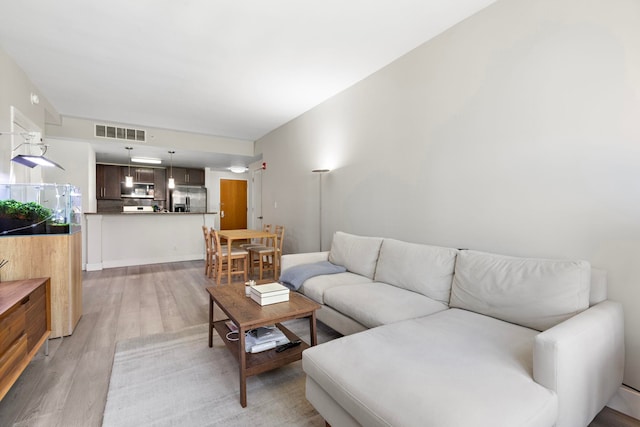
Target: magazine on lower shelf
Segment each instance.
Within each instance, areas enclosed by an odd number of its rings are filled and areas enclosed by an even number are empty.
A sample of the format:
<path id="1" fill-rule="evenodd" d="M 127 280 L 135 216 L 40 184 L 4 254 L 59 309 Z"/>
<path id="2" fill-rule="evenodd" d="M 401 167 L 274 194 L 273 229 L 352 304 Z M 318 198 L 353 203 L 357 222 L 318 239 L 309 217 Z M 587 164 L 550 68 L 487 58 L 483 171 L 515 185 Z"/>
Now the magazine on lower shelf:
<path id="1" fill-rule="evenodd" d="M 245 348 L 246 352 L 256 353 L 256 352 L 268 350 L 280 345 L 290 342 L 284 333 L 274 325 L 272 326 L 259 327 L 250 331 L 245 334 Z"/>

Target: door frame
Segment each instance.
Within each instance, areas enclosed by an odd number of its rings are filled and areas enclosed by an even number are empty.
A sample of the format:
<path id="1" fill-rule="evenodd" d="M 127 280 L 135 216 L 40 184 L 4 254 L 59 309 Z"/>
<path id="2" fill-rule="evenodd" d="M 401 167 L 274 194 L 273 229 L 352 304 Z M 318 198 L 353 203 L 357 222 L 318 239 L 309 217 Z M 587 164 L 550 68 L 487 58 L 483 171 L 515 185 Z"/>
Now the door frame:
<path id="1" fill-rule="evenodd" d="M 263 173 L 263 169 L 259 168 L 251 171 L 250 192 L 250 200 L 251 202 L 248 207 L 250 213 L 248 217 L 248 224 L 251 229 L 261 230 L 263 225 L 263 216 L 262 193 Z"/>

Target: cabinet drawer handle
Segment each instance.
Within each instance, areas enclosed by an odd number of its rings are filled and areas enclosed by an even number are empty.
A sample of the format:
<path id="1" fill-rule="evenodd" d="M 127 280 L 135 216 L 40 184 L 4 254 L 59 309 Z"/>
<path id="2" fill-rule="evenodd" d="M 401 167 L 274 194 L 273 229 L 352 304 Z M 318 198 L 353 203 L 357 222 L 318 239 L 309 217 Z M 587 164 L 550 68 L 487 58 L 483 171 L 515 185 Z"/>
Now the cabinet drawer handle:
<path id="1" fill-rule="evenodd" d="M 30 296 L 31 295 L 27 296 L 21 301 L 21 305 L 23 305 L 27 304 L 30 300 Z"/>

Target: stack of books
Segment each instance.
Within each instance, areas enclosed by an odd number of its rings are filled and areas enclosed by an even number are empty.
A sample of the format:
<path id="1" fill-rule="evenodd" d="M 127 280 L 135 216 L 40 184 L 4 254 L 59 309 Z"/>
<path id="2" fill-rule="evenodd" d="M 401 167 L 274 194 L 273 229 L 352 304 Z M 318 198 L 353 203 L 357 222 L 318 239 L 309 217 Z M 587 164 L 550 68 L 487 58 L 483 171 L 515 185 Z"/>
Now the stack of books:
<path id="1" fill-rule="evenodd" d="M 289 301 L 289 289 L 279 283 L 272 283 L 268 284 L 251 286 L 251 298 L 262 306 L 280 302 Z"/>

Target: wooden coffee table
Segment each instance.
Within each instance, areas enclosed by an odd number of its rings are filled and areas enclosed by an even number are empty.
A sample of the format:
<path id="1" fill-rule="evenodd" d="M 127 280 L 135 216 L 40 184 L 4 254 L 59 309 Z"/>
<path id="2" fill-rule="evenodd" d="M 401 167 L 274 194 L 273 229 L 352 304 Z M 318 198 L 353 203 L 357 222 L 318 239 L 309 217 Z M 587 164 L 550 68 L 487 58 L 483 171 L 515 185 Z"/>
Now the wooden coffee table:
<path id="1" fill-rule="evenodd" d="M 244 283 L 227 285 L 207 287 L 206 289 L 210 296 L 209 315 L 209 347 L 213 347 L 213 330 L 215 329 L 227 347 L 239 362 L 240 402 L 243 408 L 247 406 L 246 389 L 246 377 L 256 375 L 301 359 L 303 350 L 317 344 L 316 317 L 316 310 L 321 307 L 316 303 L 296 292 L 290 292 L 290 301 L 261 306 L 245 295 Z M 309 318 L 310 344 L 303 342 L 298 346 L 278 353 L 273 349 L 257 353 L 245 353 L 245 332 L 261 326 L 275 325 L 292 341 L 301 339 L 281 324 L 280 322 L 300 318 Z M 226 320 L 214 321 L 214 302 L 239 329 L 238 341 L 230 341 L 227 337 L 229 330 L 225 323 Z"/>

